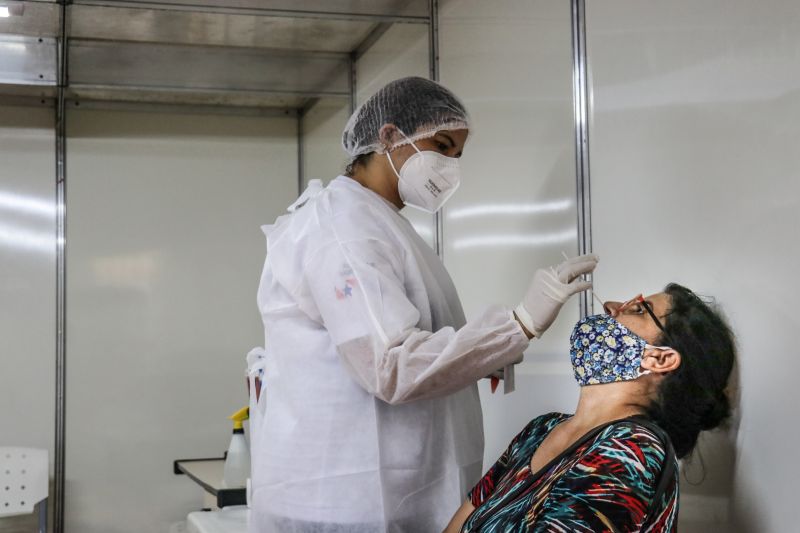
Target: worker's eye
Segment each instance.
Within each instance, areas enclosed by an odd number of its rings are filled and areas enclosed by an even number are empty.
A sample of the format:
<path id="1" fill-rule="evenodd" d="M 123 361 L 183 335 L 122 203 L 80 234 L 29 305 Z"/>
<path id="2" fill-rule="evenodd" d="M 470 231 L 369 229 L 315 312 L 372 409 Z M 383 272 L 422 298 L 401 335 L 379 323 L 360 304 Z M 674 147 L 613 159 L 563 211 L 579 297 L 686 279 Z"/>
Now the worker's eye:
<path id="1" fill-rule="evenodd" d="M 441 142 L 437 142 L 437 148 L 442 152 L 444 152 L 448 150 L 449 148 L 449 146 Z"/>

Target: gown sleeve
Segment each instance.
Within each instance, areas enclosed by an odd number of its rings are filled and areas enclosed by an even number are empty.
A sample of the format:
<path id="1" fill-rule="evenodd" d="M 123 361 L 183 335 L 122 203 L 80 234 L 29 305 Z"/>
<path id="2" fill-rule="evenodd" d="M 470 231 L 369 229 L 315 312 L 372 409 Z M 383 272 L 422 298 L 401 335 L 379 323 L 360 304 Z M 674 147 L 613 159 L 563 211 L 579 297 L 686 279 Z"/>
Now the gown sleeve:
<path id="1" fill-rule="evenodd" d="M 666 456 L 663 445 L 657 437 L 644 427 L 617 426 L 607 437 L 596 443 L 566 475 L 554 485 L 543 507 L 536 515 L 530 531 L 541 533 L 555 531 L 590 532 L 607 531 L 631 532 L 639 531 L 653 503 L 655 489 Z"/>
<path id="2" fill-rule="evenodd" d="M 309 247 L 313 252 L 303 264 L 301 281 L 294 291 L 302 308 L 328 331 L 349 374 L 368 392 L 386 402 L 394 404 L 450 394 L 521 358 L 528 339 L 508 308 L 497 306 L 488 309 L 458 330 L 448 326 L 432 333 L 418 328 L 420 313 L 407 296 L 413 291 L 426 291 L 421 281 L 405 273 L 404 253 L 378 230 L 352 231 L 353 222 L 347 220 L 345 231 L 338 231 L 341 221 L 333 220 Z M 431 298 L 444 296 L 431 294 Z"/>

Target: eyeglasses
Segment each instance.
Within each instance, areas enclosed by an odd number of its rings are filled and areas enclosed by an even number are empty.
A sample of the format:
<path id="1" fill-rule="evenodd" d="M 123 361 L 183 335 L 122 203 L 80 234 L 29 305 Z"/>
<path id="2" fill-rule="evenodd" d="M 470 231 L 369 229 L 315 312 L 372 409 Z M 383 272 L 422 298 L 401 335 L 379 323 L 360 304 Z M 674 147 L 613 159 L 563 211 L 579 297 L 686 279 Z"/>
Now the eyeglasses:
<path id="1" fill-rule="evenodd" d="M 645 300 L 642 294 L 640 294 L 635 297 L 623 303 L 617 310 L 619 312 L 623 312 L 630 308 L 635 312 L 641 312 L 642 308 L 648 313 L 658 327 L 668 338 L 669 336 L 663 325 L 654 312 L 650 303 Z M 634 308 L 634 306 L 641 306 L 638 308 Z"/>

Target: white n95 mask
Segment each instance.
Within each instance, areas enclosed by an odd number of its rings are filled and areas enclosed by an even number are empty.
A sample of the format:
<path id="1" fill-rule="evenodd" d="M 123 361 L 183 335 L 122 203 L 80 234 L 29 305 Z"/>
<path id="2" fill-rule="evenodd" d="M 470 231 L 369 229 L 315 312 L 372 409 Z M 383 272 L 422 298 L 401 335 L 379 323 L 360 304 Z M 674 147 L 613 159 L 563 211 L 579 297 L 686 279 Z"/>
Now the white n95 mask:
<path id="1" fill-rule="evenodd" d="M 461 181 L 459 160 L 433 151 L 420 151 L 412 141 L 411 145 L 417 152 L 409 157 L 398 172 L 388 152 L 386 154 L 391 166 L 398 178 L 398 192 L 405 205 L 431 213 L 437 212 L 459 187 Z"/>

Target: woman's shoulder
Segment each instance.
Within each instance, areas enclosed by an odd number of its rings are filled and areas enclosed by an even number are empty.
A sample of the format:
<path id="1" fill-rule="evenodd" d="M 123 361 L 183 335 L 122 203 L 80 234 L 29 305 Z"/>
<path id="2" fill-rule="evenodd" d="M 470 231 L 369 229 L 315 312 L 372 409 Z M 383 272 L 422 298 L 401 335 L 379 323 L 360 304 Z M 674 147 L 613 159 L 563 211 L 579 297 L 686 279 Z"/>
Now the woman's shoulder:
<path id="1" fill-rule="evenodd" d="M 587 450 L 587 455 L 602 456 L 603 461 L 609 464 L 617 464 L 624 467 L 626 471 L 638 473 L 651 480 L 655 479 L 658 473 L 664 469 L 668 454 L 669 442 L 664 440 L 660 432 L 649 424 L 633 419 L 625 419 L 611 424 L 600 433 Z"/>
<path id="2" fill-rule="evenodd" d="M 666 451 L 669 443 L 665 442 L 666 436 L 662 436 L 663 432 L 656 429 L 652 423 L 646 423 L 634 417 L 613 422 L 598 437 L 597 441 L 604 441 L 614 443 L 625 443 L 634 444 L 646 452 L 652 452 L 657 453 L 662 456 L 666 455 Z"/>
<path id="3" fill-rule="evenodd" d="M 530 438 L 536 436 L 544 436 L 550 432 L 554 427 L 564 420 L 570 417 L 571 415 L 559 412 L 551 412 L 536 417 L 529 422 L 517 436 L 520 437 Z"/>
<path id="4" fill-rule="evenodd" d="M 536 417 L 530 421 L 527 427 L 536 428 L 543 427 L 547 427 L 551 429 L 556 425 L 566 419 L 573 415 L 554 411 Z"/>

